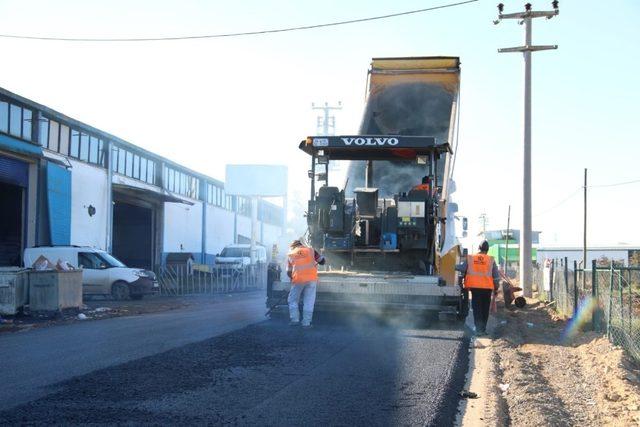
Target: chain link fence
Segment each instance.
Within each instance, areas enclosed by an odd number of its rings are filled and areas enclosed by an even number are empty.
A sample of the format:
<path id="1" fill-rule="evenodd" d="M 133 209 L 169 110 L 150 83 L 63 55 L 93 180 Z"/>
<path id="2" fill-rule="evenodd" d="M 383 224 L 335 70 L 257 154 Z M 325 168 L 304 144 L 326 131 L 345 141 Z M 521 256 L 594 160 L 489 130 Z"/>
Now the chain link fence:
<path id="1" fill-rule="evenodd" d="M 209 295 L 222 293 L 239 292 L 253 290 L 266 289 L 267 279 L 267 265 L 263 263 L 245 266 L 223 265 L 212 266 L 204 265 L 169 265 L 157 267 L 155 272 L 159 283 L 161 295 L 175 296 L 196 295 Z"/>
<path id="2" fill-rule="evenodd" d="M 566 259 L 551 260 L 545 266 L 534 271 L 534 283 L 537 287 L 540 298 L 554 303 L 557 312 L 571 318 L 573 323 L 578 322 L 588 325 L 593 330 L 605 333 L 612 343 L 624 347 L 634 359 L 640 362 L 640 267 L 625 267 L 612 264 L 608 266 L 598 266 L 594 260 L 591 270 L 580 269 L 576 263 L 569 266 Z"/>

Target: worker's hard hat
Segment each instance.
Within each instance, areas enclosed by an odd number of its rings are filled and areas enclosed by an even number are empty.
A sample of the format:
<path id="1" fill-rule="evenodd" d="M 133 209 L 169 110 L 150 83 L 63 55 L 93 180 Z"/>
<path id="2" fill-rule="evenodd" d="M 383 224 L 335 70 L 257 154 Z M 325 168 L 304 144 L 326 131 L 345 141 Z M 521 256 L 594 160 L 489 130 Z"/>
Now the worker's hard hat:
<path id="1" fill-rule="evenodd" d="M 482 252 L 488 252 L 489 250 L 489 245 L 488 241 L 484 240 L 485 241 L 482 241 L 479 247 L 479 250 Z"/>

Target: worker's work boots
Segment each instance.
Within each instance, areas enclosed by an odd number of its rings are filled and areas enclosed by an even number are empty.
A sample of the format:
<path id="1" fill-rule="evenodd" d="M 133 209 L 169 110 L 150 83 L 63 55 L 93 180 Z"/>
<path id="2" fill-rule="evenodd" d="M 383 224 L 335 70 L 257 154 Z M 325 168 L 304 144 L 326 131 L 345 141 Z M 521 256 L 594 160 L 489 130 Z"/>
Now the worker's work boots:
<path id="1" fill-rule="evenodd" d="M 302 326 L 303 327 L 307 328 L 311 327 L 311 323 L 313 315 L 313 312 L 303 311 Z"/>

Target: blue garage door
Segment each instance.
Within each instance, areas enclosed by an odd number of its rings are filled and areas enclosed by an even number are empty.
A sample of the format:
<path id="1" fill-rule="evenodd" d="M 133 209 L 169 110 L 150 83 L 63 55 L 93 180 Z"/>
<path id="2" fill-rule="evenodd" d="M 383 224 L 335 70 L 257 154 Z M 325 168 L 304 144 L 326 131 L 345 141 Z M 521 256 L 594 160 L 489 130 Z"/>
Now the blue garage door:
<path id="1" fill-rule="evenodd" d="M 22 161 L 2 156 L 0 156 L 0 180 L 5 182 L 23 187 L 28 187 L 28 164 Z"/>
<path id="2" fill-rule="evenodd" d="M 48 161 L 47 168 L 47 185 L 48 207 L 51 241 L 51 245 L 70 245 L 71 216 L 71 173 L 66 168 Z"/>

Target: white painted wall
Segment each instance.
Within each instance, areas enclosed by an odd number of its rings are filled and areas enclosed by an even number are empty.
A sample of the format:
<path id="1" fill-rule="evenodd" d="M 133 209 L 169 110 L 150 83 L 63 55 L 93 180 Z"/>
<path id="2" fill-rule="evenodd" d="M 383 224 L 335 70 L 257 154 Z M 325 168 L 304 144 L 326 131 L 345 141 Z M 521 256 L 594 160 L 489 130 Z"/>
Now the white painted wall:
<path id="1" fill-rule="evenodd" d="M 208 254 L 213 255 L 220 253 L 225 246 L 234 243 L 234 213 L 224 209 L 210 205 L 208 205 L 206 211 L 207 223 L 206 249 Z"/>
<path id="2" fill-rule="evenodd" d="M 68 158 L 71 168 L 71 245 L 89 246 L 106 249 L 106 241 L 108 212 L 107 199 L 109 189 L 106 170 L 89 164 Z M 96 208 L 96 215 L 90 216 L 87 209 L 90 205 Z"/>
<path id="3" fill-rule="evenodd" d="M 201 242 L 202 238 L 202 202 L 194 202 L 194 205 L 188 205 L 180 203 L 164 203 L 164 237 L 163 252 L 185 252 L 200 253 L 202 250 Z"/>
<path id="4" fill-rule="evenodd" d="M 251 238 L 251 218 L 242 215 L 238 215 L 237 218 L 237 234 L 245 236 L 248 238 Z"/>
<path id="5" fill-rule="evenodd" d="M 264 245 L 271 249 L 271 246 L 275 243 L 279 243 L 280 237 L 282 233 L 281 228 L 270 224 L 263 224 L 263 241 Z"/>

